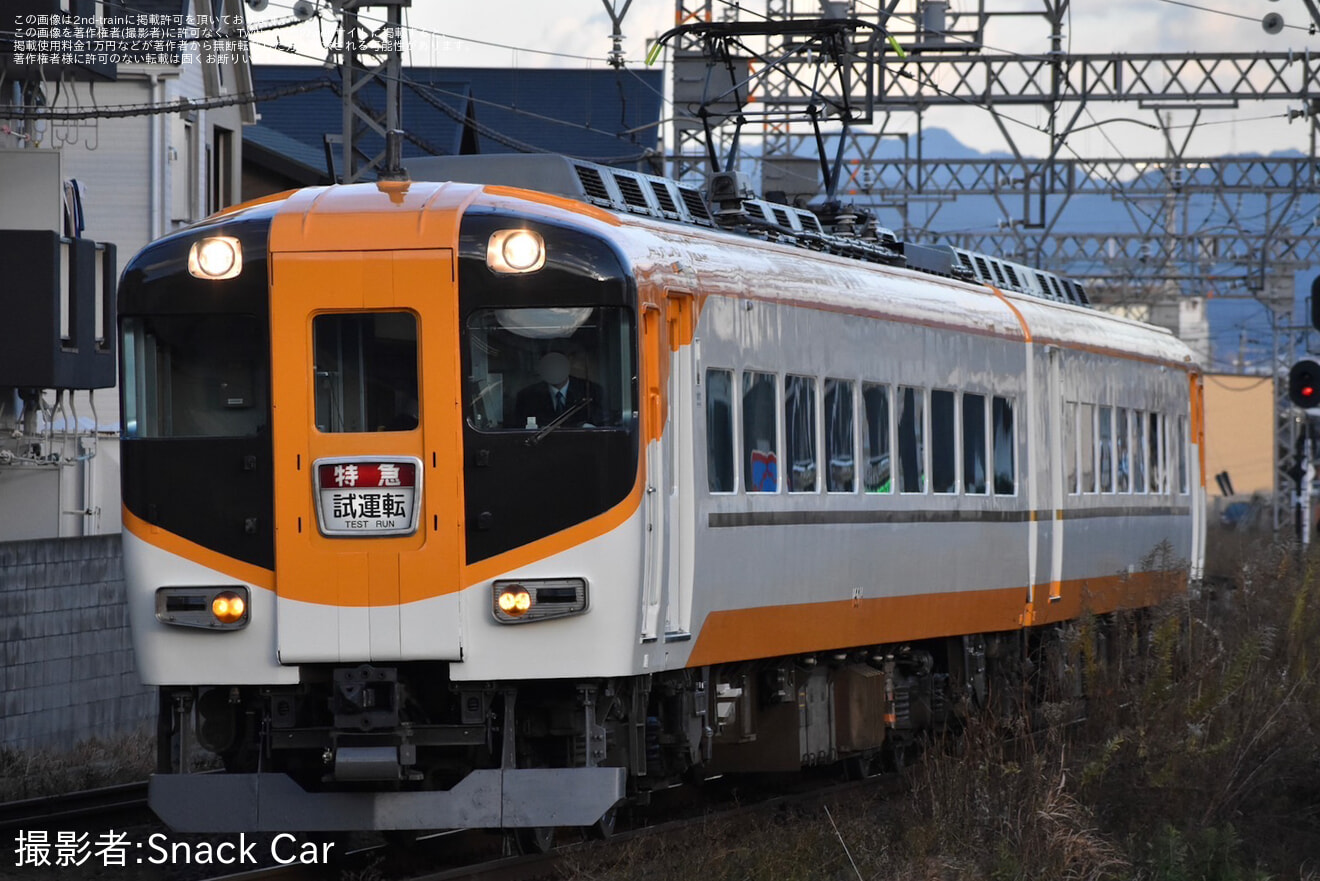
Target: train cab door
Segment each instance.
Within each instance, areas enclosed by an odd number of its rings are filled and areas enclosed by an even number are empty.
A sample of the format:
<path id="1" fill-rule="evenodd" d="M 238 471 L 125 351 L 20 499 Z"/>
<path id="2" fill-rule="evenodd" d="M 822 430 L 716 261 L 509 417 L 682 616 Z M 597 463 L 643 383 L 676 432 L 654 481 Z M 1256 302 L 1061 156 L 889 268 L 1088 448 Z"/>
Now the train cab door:
<path id="1" fill-rule="evenodd" d="M 691 603 L 695 505 L 692 489 L 694 466 L 692 411 L 693 384 L 695 375 L 693 341 L 693 296 L 689 291 L 667 290 L 661 305 L 648 304 L 643 308 L 644 398 L 648 429 L 646 512 L 646 537 L 641 634 L 643 640 L 681 641 L 690 638 Z"/>
<path id="2" fill-rule="evenodd" d="M 459 659 L 461 654 L 457 592 L 459 518 L 456 462 L 458 458 L 457 324 L 452 252 L 438 250 L 275 253 L 272 268 L 272 296 L 275 483 L 277 630 L 281 663 L 390 661 L 406 658 Z"/>
<path id="3" fill-rule="evenodd" d="M 669 289 L 666 298 L 666 319 L 671 360 L 668 385 L 669 421 L 665 435 L 668 439 L 668 480 L 666 504 L 670 514 L 669 566 L 665 602 L 665 633 L 667 641 L 690 639 L 695 541 L 696 496 L 695 487 L 694 391 L 698 373 L 696 343 L 694 339 L 694 297 L 691 292 Z"/>
<path id="4" fill-rule="evenodd" d="M 663 319 L 661 307 L 647 302 L 642 308 L 641 335 L 643 382 L 642 400 L 644 425 L 646 481 L 644 509 L 645 525 L 642 597 L 641 639 L 645 642 L 655 641 L 659 635 L 664 596 L 669 567 L 668 476 L 672 442 L 667 422 L 670 409 L 664 404 L 661 367 L 668 353 L 662 337 Z"/>

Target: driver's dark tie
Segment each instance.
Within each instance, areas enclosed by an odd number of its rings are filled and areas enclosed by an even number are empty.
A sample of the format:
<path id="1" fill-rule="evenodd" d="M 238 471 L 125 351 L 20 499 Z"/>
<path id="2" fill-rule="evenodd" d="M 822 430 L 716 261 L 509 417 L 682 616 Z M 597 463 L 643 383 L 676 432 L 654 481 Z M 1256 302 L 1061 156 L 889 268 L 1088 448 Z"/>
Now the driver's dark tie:
<path id="1" fill-rule="evenodd" d="M 555 412 L 559 413 L 563 411 L 565 403 L 563 390 L 557 390 L 555 394 L 554 405 Z"/>

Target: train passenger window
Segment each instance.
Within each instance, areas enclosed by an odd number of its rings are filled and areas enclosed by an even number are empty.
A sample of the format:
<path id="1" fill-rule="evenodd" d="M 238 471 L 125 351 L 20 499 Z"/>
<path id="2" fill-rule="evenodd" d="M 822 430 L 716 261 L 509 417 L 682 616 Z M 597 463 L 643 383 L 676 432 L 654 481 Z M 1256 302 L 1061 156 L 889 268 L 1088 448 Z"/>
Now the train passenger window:
<path id="1" fill-rule="evenodd" d="M 862 429 L 862 454 L 865 471 L 863 477 L 863 491 L 869 493 L 888 493 L 893 491 L 892 466 L 889 427 L 890 423 L 889 390 L 887 386 L 865 382 L 862 387 L 864 418 Z"/>
<path id="2" fill-rule="evenodd" d="M 1101 407 L 1098 411 L 1099 474 L 1100 483 L 1099 491 L 1105 493 L 1113 493 L 1113 407 Z"/>
<path id="3" fill-rule="evenodd" d="M 733 381 L 732 370 L 708 369 L 706 373 L 706 418 L 708 487 L 711 492 L 734 492 Z"/>
<path id="4" fill-rule="evenodd" d="M 1188 457 L 1187 418 L 1181 416 L 1177 418 L 1175 441 L 1178 459 L 1178 493 L 1187 495 L 1189 486 L 1187 465 Z"/>
<path id="5" fill-rule="evenodd" d="M 992 423 L 992 450 L 994 465 L 994 491 L 996 495 L 1016 495 L 1015 462 L 1015 446 L 1014 403 L 1011 399 L 995 396 L 993 400 Z"/>
<path id="6" fill-rule="evenodd" d="M 776 375 L 748 371 L 743 374 L 742 399 L 743 472 L 748 493 L 774 493 L 778 491 L 779 481 L 777 448 Z"/>
<path id="7" fill-rule="evenodd" d="M 899 387 L 896 401 L 896 418 L 898 441 L 898 491 L 905 493 L 924 493 L 925 475 L 925 447 L 924 414 L 925 390 L 911 387 Z"/>
<path id="8" fill-rule="evenodd" d="M 1158 413 L 1152 412 L 1147 415 L 1149 423 L 1147 434 L 1149 449 L 1148 467 L 1149 483 L 1149 492 L 1154 493 L 1160 493 L 1164 491 L 1163 476 L 1165 471 L 1163 459 L 1164 447 L 1163 448 L 1160 417 Z"/>
<path id="9" fill-rule="evenodd" d="M 1077 434 L 1078 406 L 1077 402 L 1066 402 L 1064 407 L 1063 426 L 1063 444 L 1062 453 L 1063 459 L 1066 464 L 1066 493 L 1075 494 L 1079 492 Z"/>
<path id="10" fill-rule="evenodd" d="M 784 416 L 785 434 L 785 444 L 790 460 L 791 470 L 788 481 L 788 492 L 815 492 L 817 487 L 816 397 L 815 380 L 811 377 L 788 375 L 785 379 Z"/>
<path id="11" fill-rule="evenodd" d="M 331 433 L 412 430 L 418 426 L 417 320 L 413 314 L 401 312 L 320 314 L 313 319 L 315 419 L 318 430 Z"/>
<path id="12" fill-rule="evenodd" d="M 962 411 L 963 441 L 963 479 L 965 492 L 969 494 L 985 494 L 987 490 L 986 457 L 986 397 L 978 394 L 964 394 Z"/>
<path id="13" fill-rule="evenodd" d="M 463 352 L 464 388 L 464 416 L 469 427 L 482 431 L 541 431 L 553 425 L 576 430 L 602 430 L 633 426 L 637 415 L 635 346 L 632 313 L 623 307 L 581 307 L 477 309 L 468 316 Z"/>
<path id="14" fill-rule="evenodd" d="M 854 419 L 853 382 L 836 379 L 826 379 L 824 386 L 825 452 L 827 458 L 826 491 L 838 493 L 852 493 L 855 485 Z"/>
<path id="15" fill-rule="evenodd" d="M 1130 493 L 1131 458 L 1130 453 L 1130 436 L 1128 412 L 1127 408 L 1116 408 L 1115 415 L 1116 465 L 1117 493 Z"/>
<path id="16" fill-rule="evenodd" d="M 255 317 L 243 315 L 195 315 L 125 319 L 123 327 L 124 391 L 124 436 L 140 438 L 253 436 L 266 430 L 269 381 L 263 329 Z"/>
<path id="17" fill-rule="evenodd" d="M 1145 420 L 1141 411 L 1133 410 L 1130 419 L 1132 431 L 1132 447 L 1133 471 L 1132 492 L 1137 493 L 1147 493 L 1146 475 L 1147 471 L 1147 450 L 1145 438 Z"/>
<path id="18" fill-rule="evenodd" d="M 957 493 L 956 461 L 957 457 L 957 440 L 955 420 L 956 401 L 954 392 L 943 390 L 931 390 L 931 479 L 932 491 L 936 493 Z"/>
<path id="19" fill-rule="evenodd" d="M 1079 417 L 1078 421 L 1081 493 L 1096 493 L 1095 478 L 1096 474 L 1095 461 L 1095 405 L 1082 403 L 1079 407 Z"/>

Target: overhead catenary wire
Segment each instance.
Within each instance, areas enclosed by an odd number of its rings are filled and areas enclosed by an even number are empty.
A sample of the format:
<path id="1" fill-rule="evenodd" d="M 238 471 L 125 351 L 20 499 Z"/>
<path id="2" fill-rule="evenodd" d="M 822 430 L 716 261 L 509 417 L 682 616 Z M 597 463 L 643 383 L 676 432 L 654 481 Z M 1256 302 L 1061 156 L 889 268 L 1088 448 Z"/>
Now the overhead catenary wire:
<path id="1" fill-rule="evenodd" d="M 329 79 L 324 78 L 318 81 L 265 90 L 236 93 L 232 95 L 201 99 L 180 98 L 170 102 L 154 104 L 150 103 L 102 105 L 93 110 L 60 110 L 41 105 L 0 105 L 0 117 L 10 119 L 63 121 L 68 120 L 103 119 L 166 114 L 259 103 L 297 94 L 302 94 L 338 85 Z"/>
<path id="2" fill-rule="evenodd" d="M 1159 0 L 1161 2 L 1234 18 L 1255 22 L 1260 22 L 1260 16 L 1243 14 L 1202 6 L 1181 0 Z M 1310 26 L 1291 25 L 1284 23 L 1283 27 L 1314 33 L 1314 28 Z"/>
<path id="3" fill-rule="evenodd" d="M 181 99 L 158 104 L 149 103 L 104 105 L 92 110 L 61 110 L 42 105 L 11 105 L 0 107 L 0 117 L 8 119 L 66 121 L 165 114 L 259 103 L 327 88 L 340 95 L 340 84 L 327 75 L 316 81 L 207 99 Z M 468 124 L 485 136 L 520 152 L 551 152 L 503 134 L 489 126 L 465 118 L 453 108 L 423 94 L 427 89 L 456 97 L 464 97 L 400 76 L 397 81 L 411 89 L 435 108 L 457 120 Z M 548 123 L 617 139 L 630 145 L 635 143 L 627 137 L 647 128 L 650 124 L 614 132 L 594 126 L 559 119 L 498 102 L 469 97 L 474 103 Z M 406 134 L 406 139 L 434 155 L 443 155 L 442 151 L 413 134 Z M 651 153 L 645 151 L 624 156 L 598 157 L 611 161 L 634 161 L 646 158 Z M 283 50 L 300 57 L 315 60 L 312 56 L 293 50 Z M 272 49 L 281 48 L 250 39 L 250 43 Z M 389 79 L 382 73 L 379 78 Z"/>

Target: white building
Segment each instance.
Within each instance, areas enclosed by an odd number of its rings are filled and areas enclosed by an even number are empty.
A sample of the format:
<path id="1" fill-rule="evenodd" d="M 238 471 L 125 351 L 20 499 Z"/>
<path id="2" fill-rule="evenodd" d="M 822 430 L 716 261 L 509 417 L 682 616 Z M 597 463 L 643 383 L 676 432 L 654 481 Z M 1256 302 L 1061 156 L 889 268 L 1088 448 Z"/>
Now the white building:
<path id="1" fill-rule="evenodd" d="M 50 320 L 0 327 L 0 541 L 119 532 L 118 433 L 117 389 L 33 388 L 29 359 L 15 353 L 24 343 L 49 337 L 59 356 L 90 347 L 112 362 L 116 351 L 113 309 L 99 293 L 108 282 L 98 260 L 95 273 L 96 294 L 78 303 L 73 238 L 114 245 L 116 260 L 110 283 L 130 257 L 148 242 L 239 200 L 241 127 L 256 121 L 254 104 L 240 99 L 252 92 L 250 67 L 233 36 L 244 20 L 243 0 L 12 0 L 21 25 L 13 41 L 0 37 L 0 228 L 0 252 L 12 266 L 27 245 L 22 230 L 60 234 L 60 261 L 54 283 L 42 284 L 39 271 L 26 279 L 7 272 L 0 284 L 0 304 L 12 317 L 14 305 L 53 301 Z M 38 55 L 37 27 L 62 10 L 83 30 L 47 28 L 51 40 L 82 39 L 67 52 Z M 95 311 L 93 339 L 78 339 L 79 308 Z M 41 106 L 37 118 L 24 118 L 12 108 Z M 108 62 L 105 48 L 117 49 L 118 63 Z"/>

